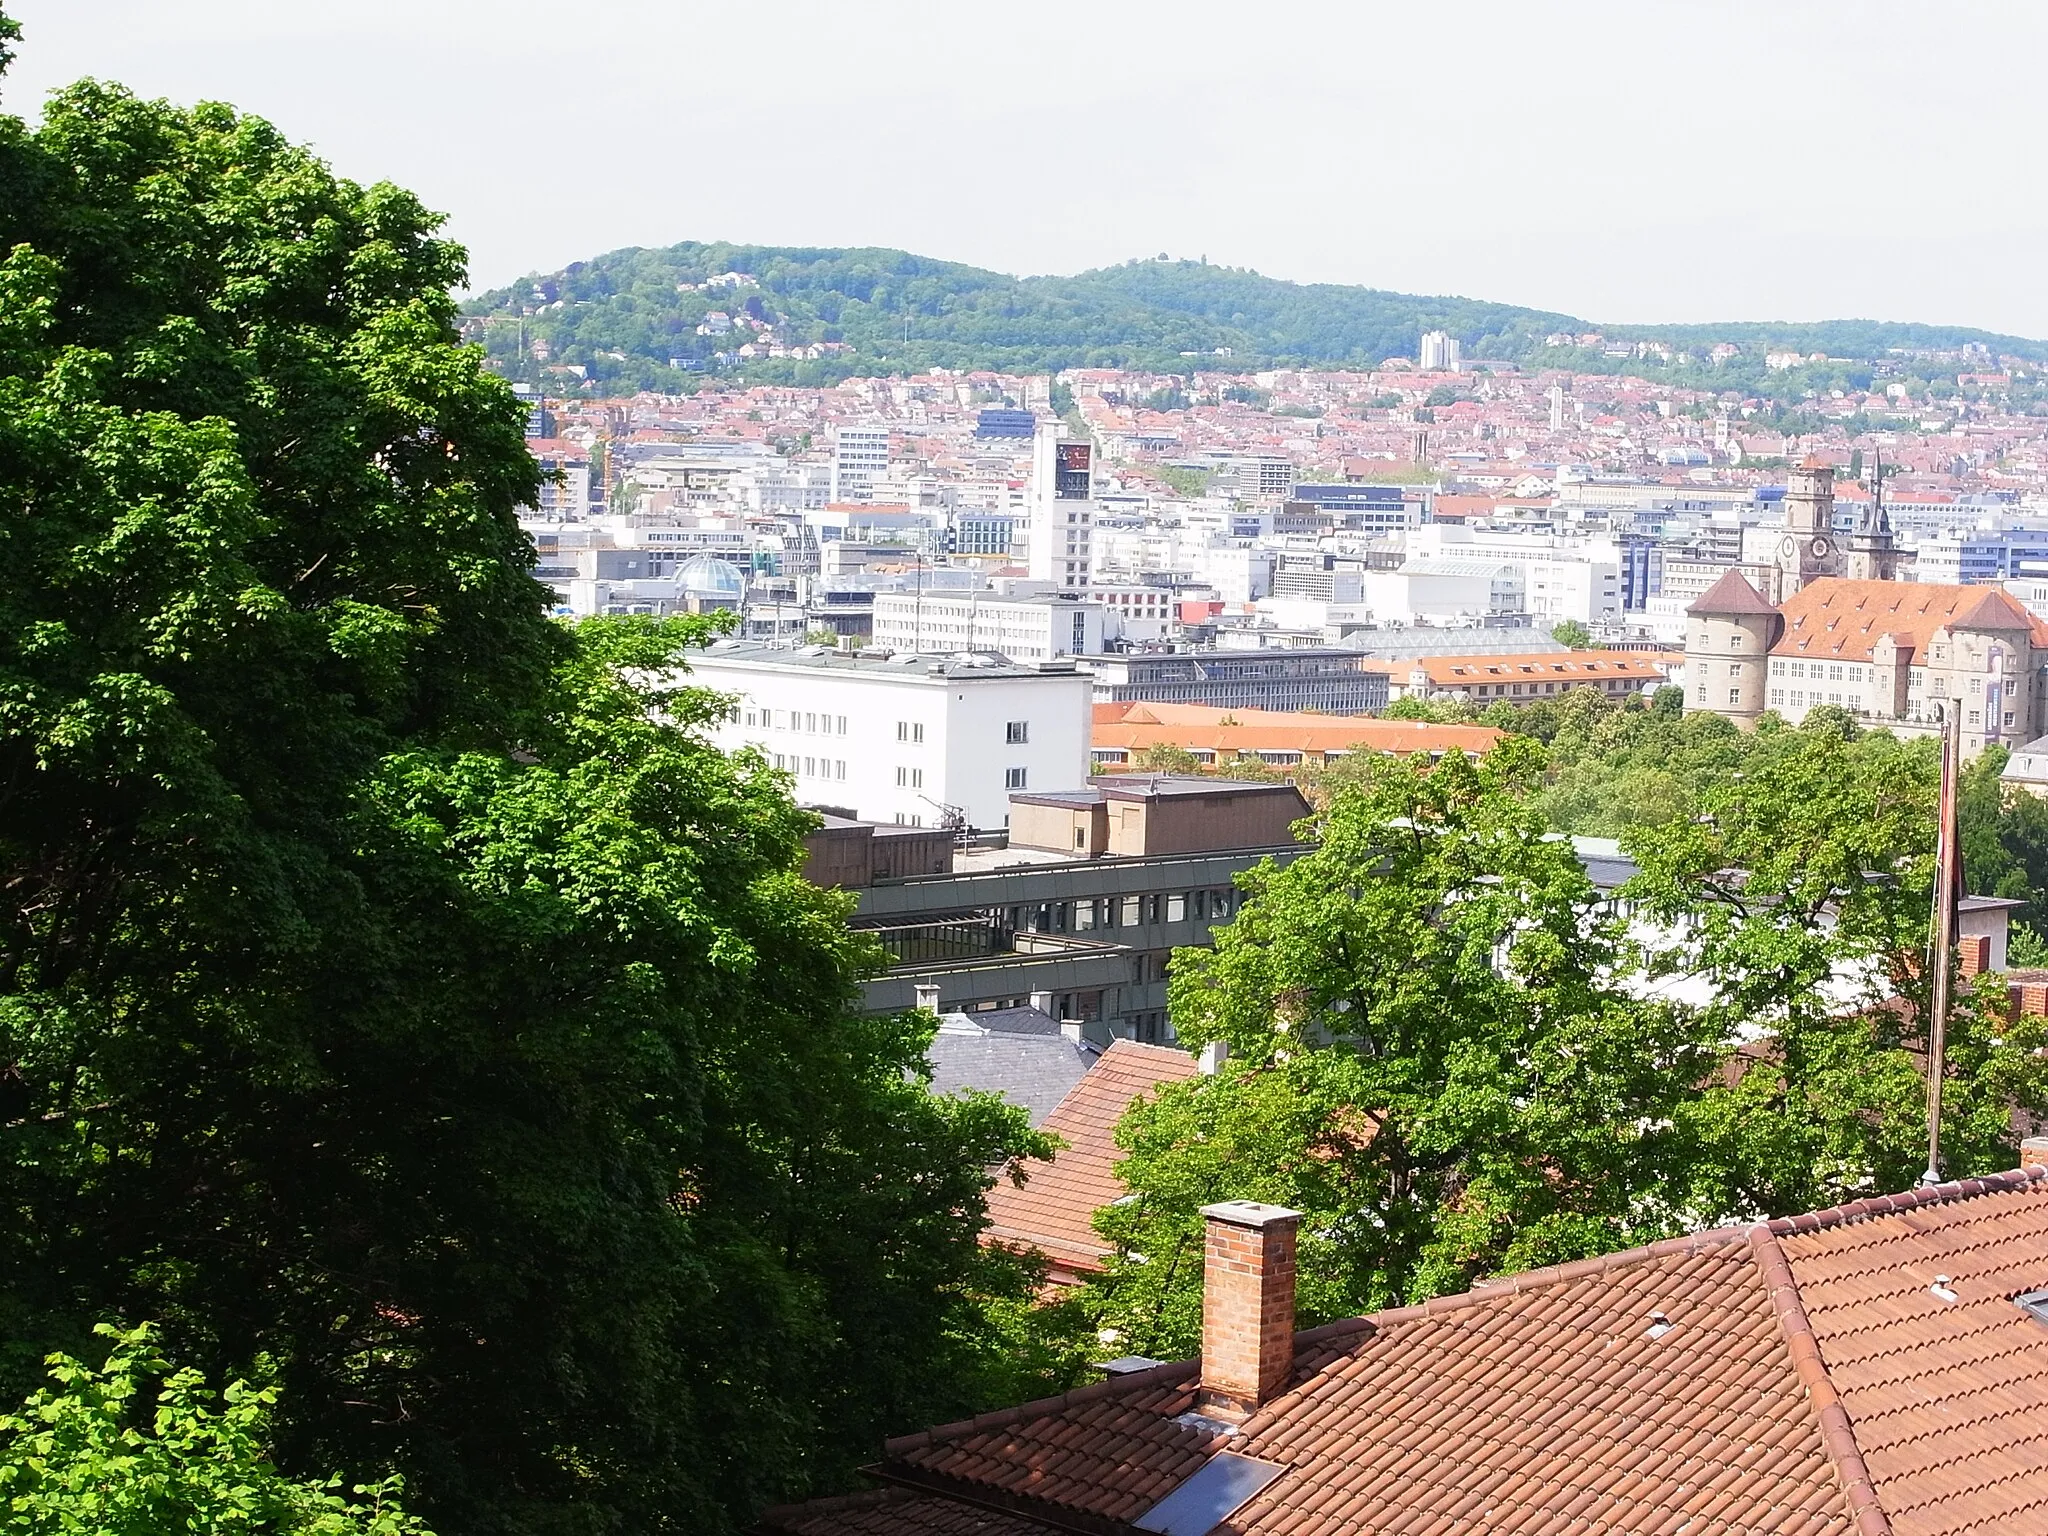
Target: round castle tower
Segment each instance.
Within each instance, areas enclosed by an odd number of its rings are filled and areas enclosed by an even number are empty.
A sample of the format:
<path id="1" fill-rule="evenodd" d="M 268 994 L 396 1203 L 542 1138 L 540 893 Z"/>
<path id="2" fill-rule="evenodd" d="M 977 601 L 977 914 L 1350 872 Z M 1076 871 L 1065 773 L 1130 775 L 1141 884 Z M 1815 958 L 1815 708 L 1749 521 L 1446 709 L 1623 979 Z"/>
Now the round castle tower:
<path id="1" fill-rule="evenodd" d="M 1719 714 L 1744 727 L 1753 725 L 1766 708 L 1768 653 L 1783 624 L 1778 612 L 1739 571 L 1730 569 L 1689 608 L 1686 641 L 1686 708 Z"/>

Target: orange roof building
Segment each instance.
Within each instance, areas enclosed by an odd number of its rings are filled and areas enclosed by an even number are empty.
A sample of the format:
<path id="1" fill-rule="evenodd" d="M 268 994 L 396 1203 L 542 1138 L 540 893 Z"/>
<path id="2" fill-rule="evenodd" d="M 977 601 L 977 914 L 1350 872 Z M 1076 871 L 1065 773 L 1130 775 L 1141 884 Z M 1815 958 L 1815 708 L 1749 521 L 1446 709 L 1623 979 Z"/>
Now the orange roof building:
<path id="1" fill-rule="evenodd" d="M 2000 587 L 1824 578 L 1807 583 L 1774 607 L 1733 572 L 1691 607 L 1688 617 L 1686 682 L 1689 708 L 1711 710 L 1747 726 L 1767 710 L 1796 725 L 1816 706 L 1839 707 L 1875 726 L 1909 735 L 1937 731 L 1940 705 L 1951 702 L 1961 715 L 1963 751 L 1973 753 L 1992 743 L 2020 745 L 2043 733 L 2044 711 L 2035 680 L 2048 664 L 2048 625 Z"/>
<path id="2" fill-rule="evenodd" d="M 1204 765 L 1225 765 L 1239 757 L 1279 766 L 1322 765 L 1359 751 L 1439 756 L 1450 750 L 1482 755 L 1503 733 L 1489 727 L 1167 703 L 1097 702 L 1094 707 L 1092 750 L 1097 765 L 1124 765 L 1148 747 L 1183 747 Z"/>
<path id="3" fill-rule="evenodd" d="M 797 1536 L 1052 1536 L 1053 1532 L 1214 1531 L 1240 1536 L 1448 1536 L 1469 1532 L 1606 1536 L 1965 1536 L 2048 1531 L 2048 1167 L 2031 1166 L 1802 1215 L 1698 1233 L 1621 1253 L 1505 1277 L 1470 1292 L 1293 1332 L 1295 1212 L 1238 1201 L 1207 1207 L 1203 1356 L 1198 1362 L 1119 1362 L 1108 1377 L 1062 1395 L 890 1440 L 872 1473 L 890 1486 L 871 1495 L 768 1512 L 767 1526 Z M 2029 1160 L 2048 1159 L 2048 1144 L 2028 1143 Z"/>
<path id="4" fill-rule="evenodd" d="M 1071 1284 L 1100 1271 L 1109 1250 L 1091 1224 L 1094 1214 L 1126 1193 L 1114 1170 L 1120 1154 L 1115 1142 L 1115 1127 L 1131 1106 L 1167 1083 L 1189 1080 L 1200 1071 L 1196 1059 L 1184 1050 L 1118 1039 L 1067 1094 L 1039 1127 L 1067 1144 L 1049 1163 L 1033 1161 L 1019 1165 L 1020 1183 L 1001 1177 L 988 1196 L 989 1221 L 983 1241 L 1038 1250 L 1050 1261 L 1049 1279 Z"/>
<path id="5" fill-rule="evenodd" d="M 1615 700 L 1661 687 L 1683 663 L 1683 655 L 1659 652 L 1612 652 L 1600 651 L 1428 657 L 1396 665 L 1390 691 L 1397 697 L 1460 698 L 1483 704 L 1502 701 L 1521 706 L 1588 686 Z"/>

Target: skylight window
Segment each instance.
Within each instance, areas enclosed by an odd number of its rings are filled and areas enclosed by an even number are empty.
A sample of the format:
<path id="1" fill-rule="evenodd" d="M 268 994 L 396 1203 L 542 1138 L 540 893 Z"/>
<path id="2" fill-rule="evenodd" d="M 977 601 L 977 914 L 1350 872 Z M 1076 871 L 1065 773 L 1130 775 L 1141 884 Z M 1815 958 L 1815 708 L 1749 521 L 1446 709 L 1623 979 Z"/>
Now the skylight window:
<path id="1" fill-rule="evenodd" d="M 2016 1305 L 2040 1322 L 2048 1323 L 2048 1289 L 2018 1294 L 2013 1299 Z"/>
<path id="2" fill-rule="evenodd" d="M 1218 1453 L 1133 1524 L 1136 1529 L 1164 1536 L 1204 1536 L 1287 1470 L 1286 1466 L 1226 1451 Z"/>

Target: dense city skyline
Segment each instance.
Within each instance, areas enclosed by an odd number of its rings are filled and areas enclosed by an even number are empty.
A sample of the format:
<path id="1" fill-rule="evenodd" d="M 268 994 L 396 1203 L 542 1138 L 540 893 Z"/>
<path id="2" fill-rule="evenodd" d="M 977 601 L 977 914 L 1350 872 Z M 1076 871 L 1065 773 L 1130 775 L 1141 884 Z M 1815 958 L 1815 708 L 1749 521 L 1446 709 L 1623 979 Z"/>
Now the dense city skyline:
<path id="1" fill-rule="evenodd" d="M 1042 18 L 891 4 L 849 13 L 800 4 L 760 35 L 710 8 L 615 0 L 568 15 L 530 2 L 369 3 L 341 12 L 203 0 L 168 11 L 127 0 L 28 0 L 16 8 L 27 33 L 4 100 L 28 113 L 51 88 L 88 73 L 174 100 L 223 99 L 279 121 L 350 177 L 397 179 L 448 213 L 481 288 L 627 245 L 702 239 L 892 246 L 1016 273 L 1067 272 L 1165 251 L 1293 278 L 1482 297 L 1619 324 L 1858 317 L 1967 325 L 2048 337 L 2048 303 L 2027 277 L 2048 209 L 2026 165 L 2024 61 L 2036 56 L 2048 18 L 1992 3 L 1947 6 L 1936 21 L 1896 4 L 1629 8 L 1603 4 L 1544 12 L 1469 3 L 1401 17 L 1306 5 L 1272 15 L 1249 51 L 1216 18 L 1167 29 L 1133 7 L 1089 15 L 1085 29 Z"/>

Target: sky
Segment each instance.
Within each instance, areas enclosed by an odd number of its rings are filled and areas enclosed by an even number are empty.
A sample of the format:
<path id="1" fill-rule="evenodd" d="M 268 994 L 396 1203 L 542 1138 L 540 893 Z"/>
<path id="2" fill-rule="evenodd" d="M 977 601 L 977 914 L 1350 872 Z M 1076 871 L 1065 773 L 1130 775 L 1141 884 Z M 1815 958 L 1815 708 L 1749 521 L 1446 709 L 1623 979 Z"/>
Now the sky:
<path id="1" fill-rule="evenodd" d="M 636 0 L 0 0 L 26 31 L 0 107 L 32 117 L 48 90 L 87 74 L 180 102 L 224 100 L 270 119 L 352 179 L 398 181 L 446 214 L 480 288 L 623 246 L 701 240 L 897 247 L 1019 274 L 1071 271 L 1167 252 L 1290 278 L 1496 299 L 1613 323 L 1854 317 L 1964 324 L 2048 339 L 2048 134 L 2039 123 L 2039 61 L 2048 54 L 2048 6 L 2029 0 L 1483 0 L 1269 0 L 990 4 L 983 0 L 780 0 L 760 6 Z"/>

